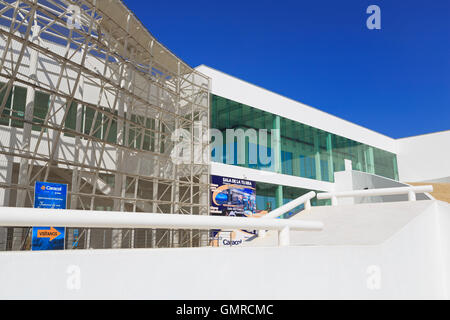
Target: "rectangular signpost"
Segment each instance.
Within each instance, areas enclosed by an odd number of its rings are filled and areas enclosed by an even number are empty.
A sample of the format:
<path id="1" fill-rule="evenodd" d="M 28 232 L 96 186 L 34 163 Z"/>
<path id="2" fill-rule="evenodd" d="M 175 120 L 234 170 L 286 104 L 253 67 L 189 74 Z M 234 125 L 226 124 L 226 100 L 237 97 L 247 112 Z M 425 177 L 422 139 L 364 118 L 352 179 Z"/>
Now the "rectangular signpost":
<path id="1" fill-rule="evenodd" d="M 59 210 L 63 210 L 67 208 L 67 198 L 68 186 L 65 184 L 61 184 L 42 182 L 36 182 L 35 189 L 34 208 Z M 64 250 L 65 246 L 65 227 L 33 227 L 32 238 L 32 251 L 53 250 Z"/>

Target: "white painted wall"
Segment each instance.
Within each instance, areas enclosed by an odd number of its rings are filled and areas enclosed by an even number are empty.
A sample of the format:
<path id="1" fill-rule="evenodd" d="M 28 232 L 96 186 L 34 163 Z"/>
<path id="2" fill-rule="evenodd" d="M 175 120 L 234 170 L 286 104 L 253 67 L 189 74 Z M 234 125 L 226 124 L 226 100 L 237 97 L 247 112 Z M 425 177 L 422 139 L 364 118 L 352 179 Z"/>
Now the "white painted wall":
<path id="1" fill-rule="evenodd" d="M 374 189 L 397 188 L 410 186 L 407 184 L 403 183 L 387 178 L 380 176 L 352 170 L 346 170 L 348 171 L 336 172 L 335 175 L 335 191 L 339 192 L 348 191 L 370 189 Z M 403 195 L 397 195 L 377 196 L 371 197 L 343 198 L 339 199 L 339 204 L 350 204 L 373 203 L 387 202 L 408 201 L 408 194 Z M 421 193 L 416 195 L 417 200 L 428 200 L 433 199 L 430 195 Z"/>
<path id="2" fill-rule="evenodd" d="M 212 79 L 211 86 L 212 93 L 277 115 L 300 122 L 319 129 L 350 139 L 388 151 L 393 153 L 397 153 L 396 140 L 368 129 L 306 105 L 231 76 L 219 71 L 203 65 L 195 68 Z"/>
<path id="3" fill-rule="evenodd" d="M 443 234 L 437 233 L 438 221 L 445 220 L 448 226 L 450 214 L 450 205 L 437 202 L 435 206 L 430 206 L 410 222 L 397 230 L 394 235 L 379 245 L 305 246 L 281 248 L 203 248 L 179 249 L 126 250 L 0 253 L 0 299 L 147 299 L 246 299 L 250 300 L 267 299 L 448 299 L 448 256 L 442 254 L 449 239 L 449 229 L 442 229 Z"/>
<path id="4" fill-rule="evenodd" d="M 439 215 L 435 222 L 438 228 L 437 237 L 441 240 L 439 240 L 441 256 L 441 261 L 439 262 L 442 269 L 441 271 L 443 275 L 443 281 L 445 293 L 448 299 L 450 299 L 450 231 L 450 204 L 438 203 L 440 204 L 436 204 L 438 211 Z"/>
<path id="5" fill-rule="evenodd" d="M 398 158 L 400 180 L 404 182 L 419 182 L 433 180 L 450 177 L 450 130 L 447 131 L 419 136 L 401 139 L 397 140 L 399 153 Z"/>

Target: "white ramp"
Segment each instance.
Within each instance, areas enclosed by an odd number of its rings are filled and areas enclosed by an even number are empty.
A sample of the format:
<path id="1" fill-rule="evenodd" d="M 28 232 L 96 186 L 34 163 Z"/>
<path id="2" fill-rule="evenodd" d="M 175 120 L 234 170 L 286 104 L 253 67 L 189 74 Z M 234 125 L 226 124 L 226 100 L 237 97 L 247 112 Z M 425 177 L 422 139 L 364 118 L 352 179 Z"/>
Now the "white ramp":
<path id="1" fill-rule="evenodd" d="M 310 221 L 322 221 L 325 225 L 323 231 L 311 233 L 305 232 L 291 232 L 290 242 L 291 246 L 303 246 L 307 245 L 320 246 L 349 245 L 347 246 L 364 245 L 376 245 L 381 244 L 393 236 L 419 216 L 428 211 L 434 211 L 435 201 L 428 201 L 408 202 L 403 202 L 384 203 L 374 204 L 342 205 L 334 207 L 314 207 L 309 211 L 305 211 L 289 220 Z M 277 240 L 277 232 L 268 232 L 264 238 L 258 238 L 251 242 L 246 243 L 246 246 L 276 246 Z"/>

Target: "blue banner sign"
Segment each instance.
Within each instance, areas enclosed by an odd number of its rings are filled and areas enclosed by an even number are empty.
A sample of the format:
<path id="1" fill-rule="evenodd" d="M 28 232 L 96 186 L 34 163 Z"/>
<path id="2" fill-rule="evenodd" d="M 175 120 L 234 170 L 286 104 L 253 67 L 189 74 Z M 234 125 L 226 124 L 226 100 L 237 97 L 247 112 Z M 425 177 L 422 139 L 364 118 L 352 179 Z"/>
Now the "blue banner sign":
<path id="1" fill-rule="evenodd" d="M 32 242 L 32 251 L 58 250 L 64 250 L 65 246 L 65 227 L 33 227 Z"/>
<path id="2" fill-rule="evenodd" d="M 47 209 L 67 209 L 67 193 L 68 189 L 66 184 L 61 184 L 42 182 L 36 182 L 35 187 L 35 191 L 34 208 Z M 53 250 L 64 250 L 65 246 L 65 227 L 33 227 L 32 236 L 32 251 Z"/>
<path id="3" fill-rule="evenodd" d="M 262 215 L 256 209 L 256 183 L 253 181 L 228 177 L 216 176 L 211 176 L 211 206 L 210 211 L 212 215 L 219 216 L 242 217 L 257 218 Z M 213 230 L 211 233 L 211 245 L 216 246 L 235 246 L 240 245 L 245 241 L 256 236 L 256 231 L 240 230 Z"/>
<path id="4" fill-rule="evenodd" d="M 44 182 L 36 182 L 35 187 L 35 191 L 34 208 L 51 209 L 67 209 L 67 185 L 63 184 L 50 183 Z"/>

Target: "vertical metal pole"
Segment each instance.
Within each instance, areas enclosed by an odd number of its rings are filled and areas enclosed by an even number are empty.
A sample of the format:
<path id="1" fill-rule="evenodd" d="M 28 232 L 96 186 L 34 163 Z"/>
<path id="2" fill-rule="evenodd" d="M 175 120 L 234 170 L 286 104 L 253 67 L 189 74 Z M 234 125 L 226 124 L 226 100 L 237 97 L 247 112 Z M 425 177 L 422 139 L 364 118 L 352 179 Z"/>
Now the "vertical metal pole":
<path id="1" fill-rule="evenodd" d="M 281 230 L 278 231 L 278 238 L 279 246 L 282 247 L 286 247 L 290 245 L 290 231 L 289 227 L 286 227 Z"/>
<path id="2" fill-rule="evenodd" d="M 307 200 L 304 205 L 304 209 L 305 211 L 309 211 L 311 208 L 311 200 Z"/>
<path id="3" fill-rule="evenodd" d="M 125 89 L 128 93 L 132 85 L 132 71 L 131 66 L 127 65 L 126 62 L 122 62 L 122 73 L 127 74 L 122 78 L 121 85 L 121 90 L 120 94 L 121 96 L 118 107 L 118 115 L 123 119 L 125 116 L 125 108 L 126 110 L 126 120 L 131 119 L 132 108 L 130 99 L 124 91 Z M 114 203 L 115 211 L 125 211 L 125 205 L 123 200 L 126 196 L 126 192 L 127 182 L 126 175 L 123 174 L 125 165 L 124 152 L 120 150 L 117 157 L 118 158 L 117 169 L 121 173 L 115 175 L 115 194 L 121 198 L 120 200 L 115 200 Z M 125 121 L 118 121 L 118 143 L 124 146 L 128 146 L 129 136 L 129 124 Z M 123 230 L 114 229 L 112 232 L 112 248 L 121 248 L 122 246 Z M 126 37 L 123 49 L 123 54 L 126 58 L 129 54 L 128 47 L 128 37 Z M 131 15 L 129 14 L 127 18 L 127 23 L 126 28 L 127 34 L 129 34 Z"/>
<path id="4" fill-rule="evenodd" d="M 274 155 L 273 160 L 274 158 L 275 164 L 275 172 L 281 174 L 282 172 L 282 165 L 281 130 L 281 120 L 280 116 L 275 116 L 273 120 L 273 127 L 272 134 L 273 138 L 272 151 Z M 283 206 L 283 186 L 279 184 L 276 188 L 276 202 L 277 208 Z"/>
<path id="5" fill-rule="evenodd" d="M 332 196 L 331 201 L 332 199 L 332 206 L 337 206 L 338 204 L 338 200 L 336 196 Z"/>
<path id="6" fill-rule="evenodd" d="M 200 176 L 200 187 L 199 185 L 200 194 L 199 198 L 200 202 L 199 215 L 209 215 L 210 213 L 210 159 L 211 153 L 209 148 L 209 144 L 208 142 L 207 172 L 202 172 Z M 202 117 L 201 120 L 203 126 L 209 128 L 211 124 L 207 122 L 210 118 L 211 102 L 210 96 L 211 88 L 211 84 L 208 80 L 208 84 L 207 101 L 206 99 L 207 107 L 207 117 Z M 199 246 L 208 246 L 209 242 L 210 230 L 206 231 L 200 231 Z M 191 195 L 191 203 L 194 199 Z M 193 182 L 190 187 L 193 188 Z M 192 174 L 191 179 L 194 178 Z"/>
<path id="7" fill-rule="evenodd" d="M 281 120 L 280 116 L 275 115 L 273 120 L 272 141 L 272 153 L 274 154 L 273 159 L 275 161 L 274 166 L 274 171 L 277 173 L 282 173 L 282 158 L 281 137 Z"/>
<path id="8" fill-rule="evenodd" d="M 364 172 L 363 159 L 363 150 L 362 152 L 363 144 L 362 146 L 361 144 L 357 146 L 357 153 L 358 157 L 357 170 L 362 172 L 363 170 Z"/>
<path id="9" fill-rule="evenodd" d="M 74 163 L 79 163 L 79 155 L 81 148 L 81 139 L 78 133 L 82 132 L 83 110 L 84 106 L 77 103 L 76 115 L 76 119 L 75 130 L 77 133 L 75 136 L 74 161 Z M 79 196 L 75 193 L 79 193 L 80 185 L 80 168 L 76 165 L 72 167 L 72 175 L 71 188 L 72 194 L 70 200 L 70 209 L 74 210 L 78 210 L 78 198 Z M 80 79 L 80 83 L 78 89 L 78 98 L 83 102 L 84 96 L 84 78 L 81 74 Z M 74 235 L 73 230 L 67 234 L 67 243 L 71 245 L 74 241 Z M 72 107 L 69 104 L 67 107 L 68 108 Z"/>
<path id="10" fill-rule="evenodd" d="M 22 137 L 21 153 L 25 156 L 30 153 L 32 127 L 31 123 L 33 119 L 35 94 L 35 90 L 33 86 L 27 86 L 27 92 L 24 119 L 24 127 Z M 17 191 L 16 207 L 25 207 L 27 194 L 30 183 L 28 175 L 29 161 L 27 157 L 21 157 L 20 161 L 18 181 L 19 188 Z M 39 55 L 38 51 L 30 48 L 28 49 L 31 51 L 30 55 L 29 76 L 33 83 L 36 83 L 37 79 L 37 72 Z M 13 231 L 12 250 L 20 250 L 25 234 L 22 233 L 23 229 L 18 229 L 14 228 Z M 37 25 L 36 16 L 34 20 L 34 25 L 32 28 L 32 37 L 31 41 L 34 43 L 39 43 L 39 37 L 40 27 Z"/>
<path id="11" fill-rule="evenodd" d="M 366 152 L 367 172 L 371 174 L 375 174 L 374 155 L 374 151 L 373 147 L 369 146 L 366 151 Z"/>
<path id="12" fill-rule="evenodd" d="M 28 86 L 27 89 L 26 103 L 24 119 L 25 120 L 22 141 L 22 153 L 27 156 L 30 152 L 31 137 L 32 127 L 31 123 L 33 119 L 35 92 L 35 88 L 32 86 Z M 25 190 L 18 189 L 17 193 L 16 206 L 24 208 L 29 185 L 28 171 L 29 161 L 26 157 L 22 157 L 20 163 L 18 182 L 19 186 L 26 188 Z M 34 84 L 37 80 L 37 73 L 39 54 L 37 50 L 29 49 L 31 51 L 30 56 L 29 74 Z M 31 41 L 34 43 L 39 43 L 39 36 L 40 28 L 37 24 L 36 19 L 34 19 L 35 24 L 32 28 L 32 37 Z"/>
<path id="13" fill-rule="evenodd" d="M 159 191 L 159 180 L 158 178 L 160 174 L 159 161 L 159 157 L 155 155 L 153 159 L 154 159 L 153 172 L 153 193 L 152 197 L 153 201 L 152 206 L 152 213 L 159 213 L 158 207 Z M 154 149 L 155 154 L 159 154 L 160 150 L 160 134 L 161 124 L 159 120 L 159 114 L 155 118 L 155 138 L 154 145 L 155 151 Z M 152 247 L 155 248 L 157 240 L 157 233 L 156 229 L 151 229 L 151 239 Z M 160 97 L 159 94 L 159 87 L 157 87 L 158 97 L 157 96 L 158 102 Z"/>
<path id="14" fill-rule="evenodd" d="M 276 204 L 277 208 L 283 206 L 284 202 L 284 198 L 283 187 L 282 185 L 278 185 L 276 188 L 276 195 L 275 193 L 276 199 Z"/>
<path id="15" fill-rule="evenodd" d="M 80 168 L 76 166 L 72 168 L 72 193 L 79 193 L 80 182 L 79 178 L 80 172 Z M 78 133 L 82 132 L 83 112 L 84 105 L 77 105 L 76 121 L 76 125 L 75 130 Z M 79 135 L 76 135 L 75 138 L 74 163 L 79 163 L 79 155 L 81 148 L 81 139 Z M 80 84 L 78 88 L 78 94 L 81 101 L 83 101 L 84 97 L 84 78 L 82 75 L 80 78 Z M 72 210 L 76 210 L 78 206 L 78 195 L 71 195 L 71 202 L 70 207 Z"/>
<path id="16" fill-rule="evenodd" d="M 393 159 L 393 164 L 394 176 L 394 180 L 399 181 L 399 173 L 398 169 L 397 156 L 394 156 Z"/>

